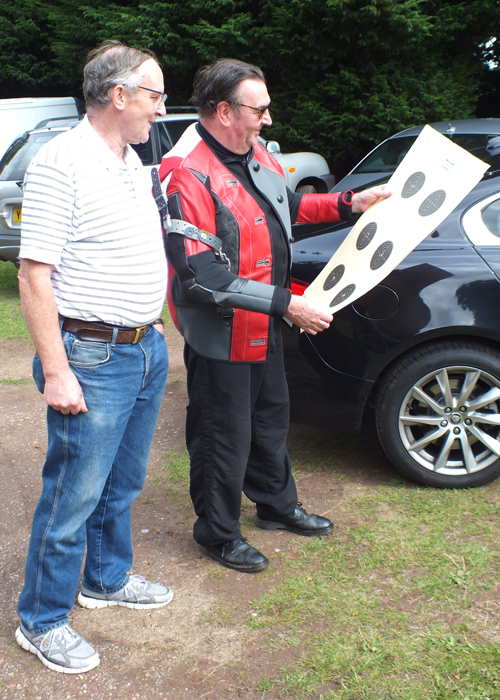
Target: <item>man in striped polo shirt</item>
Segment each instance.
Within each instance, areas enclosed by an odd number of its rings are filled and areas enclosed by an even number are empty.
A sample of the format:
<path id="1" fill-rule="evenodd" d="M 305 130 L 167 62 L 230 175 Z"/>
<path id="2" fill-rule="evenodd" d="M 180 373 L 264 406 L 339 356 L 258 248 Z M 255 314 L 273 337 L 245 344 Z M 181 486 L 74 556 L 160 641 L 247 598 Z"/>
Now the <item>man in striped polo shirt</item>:
<path id="1" fill-rule="evenodd" d="M 84 71 L 84 92 L 88 113 L 81 124 L 48 142 L 29 165 L 25 181 L 19 279 L 23 313 L 36 347 L 32 373 L 47 402 L 48 448 L 43 474 L 43 490 L 34 515 L 24 584 L 19 603 L 20 624 L 15 638 L 23 648 L 35 654 L 50 669 L 68 674 L 88 671 L 99 664 L 98 652 L 68 625 L 68 616 L 77 592 L 85 546 L 87 550 L 79 603 L 87 609 L 118 605 L 148 610 L 168 604 L 173 596 L 170 589 L 128 573 L 132 565 L 130 506 L 143 489 L 153 432 L 165 385 L 168 359 L 160 313 L 165 299 L 167 272 L 159 213 L 151 192 L 151 182 L 131 144 L 146 142 L 155 117 L 165 114 L 163 74 L 153 55 L 111 41 L 90 52 Z"/>

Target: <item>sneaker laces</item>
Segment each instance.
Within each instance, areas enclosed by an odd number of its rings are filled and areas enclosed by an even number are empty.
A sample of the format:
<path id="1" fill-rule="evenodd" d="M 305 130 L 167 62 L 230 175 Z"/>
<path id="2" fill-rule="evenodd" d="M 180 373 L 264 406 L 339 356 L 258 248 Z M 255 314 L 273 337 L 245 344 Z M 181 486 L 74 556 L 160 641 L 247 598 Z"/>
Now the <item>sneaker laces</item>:
<path id="1" fill-rule="evenodd" d="M 70 650 L 71 648 L 79 643 L 80 637 L 69 625 L 64 625 L 48 632 L 40 638 L 32 641 L 43 653 L 52 654 L 55 646 L 58 650 Z"/>
<path id="2" fill-rule="evenodd" d="M 142 595 L 147 595 L 146 591 L 149 582 L 141 575 L 130 575 L 128 583 L 123 587 L 124 595 L 128 598 L 135 598 L 137 602 Z"/>

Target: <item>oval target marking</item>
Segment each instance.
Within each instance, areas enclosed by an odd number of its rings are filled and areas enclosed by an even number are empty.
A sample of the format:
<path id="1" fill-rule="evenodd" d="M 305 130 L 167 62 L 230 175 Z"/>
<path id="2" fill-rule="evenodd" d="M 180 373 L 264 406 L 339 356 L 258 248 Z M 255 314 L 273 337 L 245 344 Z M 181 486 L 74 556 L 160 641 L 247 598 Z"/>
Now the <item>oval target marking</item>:
<path id="1" fill-rule="evenodd" d="M 357 250 L 363 250 L 372 240 L 376 232 L 377 228 L 377 222 L 371 222 L 364 227 L 357 238 L 356 245 Z"/>
<path id="2" fill-rule="evenodd" d="M 332 307 L 337 305 L 352 295 L 356 288 L 356 285 L 352 284 L 347 286 L 340 292 L 339 292 L 331 302 L 329 306 Z"/>
<path id="3" fill-rule="evenodd" d="M 425 181 L 425 174 L 422 172 L 416 172 L 409 177 L 405 183 L 402 190 L 401 197 L 404 198 L 409 198 L 415 195 L 422 187 Z"/>
<path id="4" fill-rule="evenodd" d="M 370 263 L 370 267 L 372 270 L 376 270 L 380 268 L 387 261 L 391 254 L 393 249 L 393 243 L 390 241 L 386 241 L 379 246 L 373 255 Z"/>
<path id="5" fill-rule="evenodd" d="M 420 216 L 426 216 L 430 215 L 434 213 L 441 207 L 445 200 L 446 194 L 444 190 L 437 190 L 425 199 L 420 206 L 419 211 Z"/>
<path id="6" fill-rule="evenodd" d="M 339 265 L 333 269 L 329 274 L 326 279 L 323 285 L 324 291 L 327 291 L 334 287 L 340 280 L 344 274 L 345 270 L 345 265 Z"/>

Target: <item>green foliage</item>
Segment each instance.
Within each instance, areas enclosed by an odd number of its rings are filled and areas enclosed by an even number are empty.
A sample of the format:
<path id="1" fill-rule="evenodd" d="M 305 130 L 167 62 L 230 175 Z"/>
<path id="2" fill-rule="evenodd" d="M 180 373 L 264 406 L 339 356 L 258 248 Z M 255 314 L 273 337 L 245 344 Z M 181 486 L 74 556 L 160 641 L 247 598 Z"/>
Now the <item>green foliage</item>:
<path id="1" fill-rule="evenodd" d="M 103 39 L 116 38 L 129 44 L 155 50 L 164 69 L 171 104 L 186 104 L 190 96 L 193 76 L 198 66 L 224 55 L 259 64 L 265 71 L 273 101 L 274 124 L 266 136 L 279 139 L 286 150 L 314 150 L 323 153 L 340 171 L 353 164 L 380 140 L 407 126 L 425 122 L 473 116 L 479 99 L 485 94 L 490 101 L 482 101 L 482 116 L 496 116 L 493 105 L 499 103 L 500 85 L 498 63 L 500 51 L 494 28 L 500 26 L 500 3 L 496 0 L 399 0 L 233 0 L 200 0 L 165 2 L 90 0 L 85 4 L 72 0 L 4 0 L 0 20 L 0 96 L 78 93 L 85 53 Z"/>
<path id="2" fill-rule="evenodd" d="M 17 276 L 17 270 L 13 264 L 9 262 L 0 262 L 0 339 L 26 339 L 30 337 L 21 312 Z"/>
<path id="3" fill-rule="evenodd" d="M 0 72 L 2 76 L 1 82 L 3 97 L 16 97 L 21 91 L 41 91 L 48 86 L 46 79 L 50 70 L 49 66 L 51 61 L 50 43 L 48 39 L 49 29 L 47 21 L 47 13 L 43 3 L 31 0 L 5 0 L 2 4 L 2 12 L 0 16 Z"/>

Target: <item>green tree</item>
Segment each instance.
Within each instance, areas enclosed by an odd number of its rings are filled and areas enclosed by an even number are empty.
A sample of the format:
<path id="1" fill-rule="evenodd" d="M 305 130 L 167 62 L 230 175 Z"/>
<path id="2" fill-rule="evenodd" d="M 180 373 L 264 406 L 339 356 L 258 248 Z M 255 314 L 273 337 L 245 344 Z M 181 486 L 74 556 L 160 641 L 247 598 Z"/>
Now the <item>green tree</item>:
<path id="1" fill-rule="evenodd" d="M 492 81 L 493 72 L 484 68 L 488 52 L 484 45 L 492 38 L 492 28 L 500 26 L 499 1 L 482 0 L 442 2 L 437 0 L 371 0 L 243 0 L 191 1 L 187 7 L 182 3 L 157 3 L 140 8 L 142 22 L 148 25 L 147 37 L 162 56 L 176 102 L 188 99 L 193 73 L 198 65 L 222 56 L 234 56 L 260 65 L 265 70 L 273 103 L 274 124 L 267 136 L 277 138 L 288 150 L 307 149 L 321 151 L 340 172 L 354 163 L 380 140 L 405 127 L 426 122 L 473 116 L 478 99 Z M 498 48 L 494 43 L 490 48 L 490 61 Z M 183 51 L 180 65 L 176 47 Z"/>
<path id="2" fill-rule="evenodd" d="M 82 64 L 87 51 L 105 38 L 117 38 L 131 45 L 155 50 L 164 69 L 170 104 L 185 104 L 190 96 L 193 77 L 198 66 L 224 55 L 259 64 L 265 71 L 273 104 L 274 125 L 267 131 L 268 138 L 277 138 L 287 150 L 314 150 L 325 154 L 339 175 L 382 139 L 407 126 L 432 121 L 471 117 L 479 102 L 482 116 L 498 116 L 490 111 L 499 100 L 499 43 L 493 34 L 500 25 L 500 0 L 398 0 L 196 0 L 172 2 L 88 0 L 84 5 L 78 0 L 4 0 L 0 18 L 0 96 L 77 94 L 80 89 Z"/>
<path id="3" fill-rule="evenodd" d="M 52 55 L 50 38 L 51 30 L 44 4 L 35 0 L 4 0 L 0 12 L 0 97 L 15 97 L 25 95 L 43 95 L 50 85 L 50 80 Z"/>

